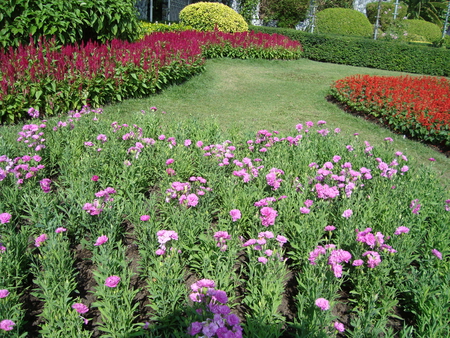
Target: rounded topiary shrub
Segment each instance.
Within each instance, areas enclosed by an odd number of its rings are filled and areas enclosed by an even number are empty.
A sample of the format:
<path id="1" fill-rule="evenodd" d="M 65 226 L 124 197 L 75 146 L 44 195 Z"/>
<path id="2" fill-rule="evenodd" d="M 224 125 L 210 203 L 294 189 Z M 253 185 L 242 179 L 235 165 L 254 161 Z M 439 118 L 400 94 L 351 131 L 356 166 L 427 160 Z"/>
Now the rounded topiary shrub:
<path id="1" fill-rule="evenodd" d="M 432 42 L 441 38 L 442 32 L 440 28 L 436 25 L 430 22 L 422 20 L 412 19 L 414 20 L 404 20 L 404 26 L 409 36 L 421 36 L 428 42 Z M 412 41 L 411 38 L 408 38 L 409 41 Z"/>
<path id="2" fill-rule="evenodd" d="M 380 18 L 379 23 L 382 30 L 387 30 L 389 26 L 393 24 L 394 22 L 395 3 L 387 2 L 382 2 L 381 5 Z M 366 5 L 366 14 L 368 19 L 371 24 L 375 24 L 378 10 L 378 2 L 373 2 Z M 402 20 L 405 16 L 406 18 L 408 6 L 403 3 L 399 3 L 397 9 L 397 13 L 396 20 Z"/>
<path id="3" fill-rule="evenodd" d="M 186 6 L 179 14 L 180 23 L 190 26 L 197 30 L 204 31 L 211 31 L 216 29 L 225 32 L 241 32 L 248 31 L 248 26 L 243 17 L 231 8 L 221 3 L 214 3 L 200 2 Z"/>
<path id="4" fill-rule="evenodd" d="M 372 36 L 372 26 L 366 16 L 362 13 L 352 9 L 338 8 L 329 8 L 317 13 L 316 20 L 317 33 L 348 35 L 368 37 Z"/>

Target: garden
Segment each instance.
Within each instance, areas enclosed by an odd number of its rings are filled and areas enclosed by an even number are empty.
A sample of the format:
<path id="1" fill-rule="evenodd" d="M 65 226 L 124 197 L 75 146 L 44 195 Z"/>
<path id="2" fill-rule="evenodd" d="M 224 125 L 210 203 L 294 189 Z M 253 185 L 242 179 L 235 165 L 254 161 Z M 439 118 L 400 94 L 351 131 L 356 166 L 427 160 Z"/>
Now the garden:
<path id="1" fill-rule="evenodd" d="M 282 111 L 245 120 L 247 112 L 223 119 L 194 114 L 209 102 L 198 94 L 189 97 L 189 85 L 220 63 L 243 66 L 228 60 L 233 57 L 253 66 L 265 65 L 261 72 L 268 80 L 271 65 L 285 71 L 276 75 L 287 82 L 301 82 L 315 86 L 305 71 L 285 70 L 301 66 L 305 46 L 283 35 L 251 31 L 233 32 L 182 30 L 146 33 L 135 41 L 90 42 L 61 46 L 57 39 L 41 39 L 0 51 L 0 211 L 0 337 L 445 337 L 450 335 L 450 191 L 448 185 L 448 159 L 433 150 L 425 159 L 413 152 L 425 144 L 442 151 L 450 146 L 449 86 L 448 78 L 422 75 L 349 75 L 326 84 L 329 96 L 347 110 L 327 120 L 316 109 L 306 115 L 289 116 L 281 129 Z M 169 97 L 165 102 L 184 101 L 187 113 L 167 112 L 151 102 L 163 102 L 165 92 Z M 350 125 L 351 118 L 372 127 L 370 137 Z M 222 68 L 229 81 L 221 80 L 221 85 L 230 86 L 233 70 Z M 236 99 L 243 108 L 255 109 L 245 97 Z M 309 109 L 305 103 L 288 101 L 298 111 Z M 277 92 L 280 107 L 287 100 Z M 205 78 L 204 90 L 213 83 Z M 247 121 L 237 127 L 232 120 Z M 317 63 L 325 74 L 328 67 Z"/>

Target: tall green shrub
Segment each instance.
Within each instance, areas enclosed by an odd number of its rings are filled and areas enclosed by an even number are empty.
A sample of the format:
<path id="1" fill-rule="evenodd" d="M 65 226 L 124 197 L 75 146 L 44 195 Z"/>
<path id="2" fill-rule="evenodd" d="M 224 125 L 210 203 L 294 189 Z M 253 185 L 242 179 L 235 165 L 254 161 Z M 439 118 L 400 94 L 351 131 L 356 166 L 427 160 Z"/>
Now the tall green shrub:
<path id="1" fill-rule="evenodd" d="M 248 25 L 240 14 L 224 4 L 218 3 L 199 2 L 199 3 L 192 4 L 187 6 L 180 12 L 179 16 L 181 24 L 190 26 L 197 30 L 204 31 L 212 31 L 216 29 L 225 32 L 242 32 L 248 30 Z"/>
<path id="2" fill-rule="evenodd" d="M 334 34 L 356 36 L 370 37 L 372 34 L 372 26 L 366 16 L 362 13 L 352 9 L 338 8 L 329 8 L 317 13 L 316 19 L 317 29 L 317 33 Z"/>
<path id="3" fill-rule="evenodd" d="M 405 20 L 404 24 L 409 36 L 410 35 L 415 35 L 423 37 L 427 42 L 432 42 L 441 38 L 442 32 L 440 28 L 436 25 L 430 22 L 422 20 L 417 20 Z"/>
<path id="4" fill-rule="evenodd" d="M 379 24 L 380 22 L 380 28 L 384 31 L 388 30 L 388 27 L 394 24 L 394 19 L 395 3 L 389 2 L 382 2 L 381 4 L 380 19 Z M 374 2 L 366 4 L 366 14 L 368 19 L 371 24 L 375 24 L 377 15 L 378 7 L 378 2 Z M 401 20 L 406 17 L 408 6 L 401 2 L 397 8 L 397 15 L 396 19 Z"/>
<path id="5" fill-rule="evenodd" d="M 89 40 L 105 42 L 114 38 L 131 41 L 137 38 L 139 34 L 139 27 L 134 4 L 136 0 L 40 0 L 9 0 L 0 2 L 0 47 L 15 46 L 28 43 L 31 35 L 36 43 L 40 37 L 55 37 L 57 44 L 67 44 Z"/>
<path id="6" fill-rule="evenodd" d="M 301 21 L 305 19 L 308 8 L 309 0 L 262 0 L 261 3 L 260 15 L 264 21 L 277 20 L 277 27 L 288 28 L 294 28 Z"/>

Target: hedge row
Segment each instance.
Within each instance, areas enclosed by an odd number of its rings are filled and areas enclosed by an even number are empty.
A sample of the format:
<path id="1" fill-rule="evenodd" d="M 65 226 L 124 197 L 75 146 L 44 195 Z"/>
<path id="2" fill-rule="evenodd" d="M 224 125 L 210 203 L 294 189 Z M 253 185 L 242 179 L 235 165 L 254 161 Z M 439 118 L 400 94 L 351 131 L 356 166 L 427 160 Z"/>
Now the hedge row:
<path id="1" fill-rule="evenodd" d="M 286 29 L 256 26 L 251 26 L 252 30 L 271 34 L 275 33 L 284 35 L 292 39 L 300 42 L 304 50 L 303 56 L 312 60 L 318 61 L 381 69 L 393 71 L 398 71 L 438 76 L 450 76 L 450 50 L 446 49 L 395 42 L 373 40 L 365 38 L 319 34 L 313 34 L 292 29 Z"/>

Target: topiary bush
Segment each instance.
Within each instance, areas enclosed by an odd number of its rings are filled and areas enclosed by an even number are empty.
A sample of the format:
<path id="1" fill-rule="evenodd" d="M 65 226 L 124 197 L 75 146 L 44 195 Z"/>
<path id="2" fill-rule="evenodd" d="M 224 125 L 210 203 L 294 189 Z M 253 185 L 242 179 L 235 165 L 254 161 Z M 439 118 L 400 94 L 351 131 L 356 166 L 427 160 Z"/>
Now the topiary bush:
<path id="1" fill-rule="evenodd" d="M 16 46 L 30 43 L 30 34 L 36 44 L 40 37 L 55 38 L 56 43 L 64 45 L 88 40 L 104 42 L 116 38 L 131 41 L 135 40 L 139 34 L 139 26 L 133 0 L 104 0 L 100 1 L 94 0 L 42 0 L 38 1 L 30 0 L 17 0 L 13 1 L 0 1 L 0 47 Z"/>
<path id="2" fill-rule="evenodd" d="M 387 2 L 382 2 L 381 5 L 380 18 L 379 22 L 380 26 L 383 31 L 387 31 L 390 26 L 394 24 L 394 20 L 395 3 Z M 368 19 L 371 24 L 376 24 L 376 19 L 378 8 L 378 2 L 374 2 L 366 4 L 366 14 Z M 406 18 L 408 6 L 403 3 L 399 3 L 397 11 L 397 18 L 395 21 L 402 20 L 405 16 Z"/>
<path id="3" fill-rule="evenodd" d="M 432 42 L 437 40 L 441 38 L 442 32 L 440 28 L 436 25 L 428 21 L 420 20 L 413 19 L 413 20 L 404 20 L 405 29 L 408 31 L 408 35 L 412 35 L 421 36 L 428 42 Z M 413 41 L 410 38 L 409 41 Z"/>
<path id="4" fill-rule="evenodd" d="M 338 8 L 329 8 L 317 13 L 316 22 L 317 33 L 332 34 L 356 36 L 370 37 L 372 34 L 372 26 L 366 16 L 362 13 L 352 9 Z"/>
<path id="5" fill-rule="evenodd" d="M 199 31 L 212 31 L 216 29 L 225 32 L 241 32 L 248 31 L 248 25 L 242 16 L 226 5 L 219 3 L 214 3 L 201 2 L 193 4 L 187 6 L 180 12 L 179 16 L 181 24 L 190 26 Z"/>

